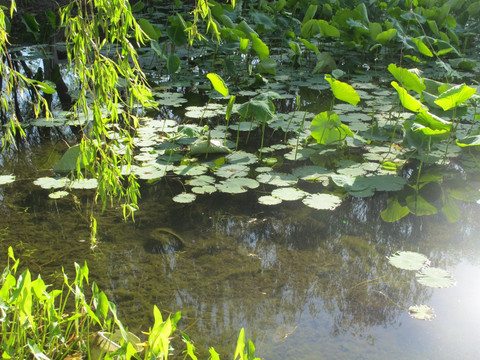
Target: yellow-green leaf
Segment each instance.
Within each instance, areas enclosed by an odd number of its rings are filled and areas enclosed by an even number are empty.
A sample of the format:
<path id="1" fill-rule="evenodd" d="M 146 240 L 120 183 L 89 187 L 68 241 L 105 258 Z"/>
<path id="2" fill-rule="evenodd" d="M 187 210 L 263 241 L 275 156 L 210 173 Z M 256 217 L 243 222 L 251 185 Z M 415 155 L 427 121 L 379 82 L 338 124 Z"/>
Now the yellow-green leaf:
<path id="1" fill-rule="evenodd" d="M 208 73 L 206 76 L 211 82 L 214 89 L 218 92 L 225 97 L 229 97 L 229 91 L 225 83 L 222 78 L 218 75 L 214 73 Z"/>

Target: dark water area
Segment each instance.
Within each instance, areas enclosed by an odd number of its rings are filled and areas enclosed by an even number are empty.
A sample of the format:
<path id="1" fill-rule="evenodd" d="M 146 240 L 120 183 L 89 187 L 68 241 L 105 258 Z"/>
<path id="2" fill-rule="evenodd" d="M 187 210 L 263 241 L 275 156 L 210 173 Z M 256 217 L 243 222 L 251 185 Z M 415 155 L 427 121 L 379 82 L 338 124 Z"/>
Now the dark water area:
<path id="1" fill-rule="evenodd" d="M 217 194 L 200 197 L 194 204 L 176 204 L 170 199 L 181 190 L 181 184 L 175 178 L 142 187 L 142 200 L 134 221 L 124 221 L 119 207 L 110 207 L 98 217 L 99 241 L 94 251 L 90 249 L 88 211 L 94 198 L 90 191 L 75 191 L 73 196 L 58 200 L 48 199 L 48 192 L 32 185 L 28 169 L 15 171 L 23 180 L 0 187 L 0 237 L 1 265 L 6 266 L 7 246 L 12 246 L 24 265 L 50 283 L 60 283 L 62 267 L 72 275 L 74 262 L 89 264 L 91 281 L 95 281 L 117 305 L 122 320 L 134 332 L 146 331 L 153 323 L 152 305 L 157 305 L 164 315 L 182 310 L 181 327 L 199 344 L 213 346 L 224 357 L 232 354 L 239 330 L 243 327 L 256 346 L 258 356 L 267 359 L 427 359 L 475 359 L 477 354 L 480 312 L 477 305 L 480 292 L 480 241 L 479 208 L 477 203 L 459 203 L 462 214 L 460 222 L 448 223 L 442 215 L 417 217 L 410 215 L 395 223 L 385 223 L 379 215 L 386 205 L 387 194 L 378 193 L 372 198 L 348 197 L 336 211 L 315 211 L 296 201 L 270 207 L 262 205 L 255 200 L 267 187 L 239 195 Z M 458 285 L 447 289 L 433 289 L 415 282 L 415 272 L 397 269 L 390 265 L 386 257 L 398 250 L 417 251 L 428 256 L 434 266 L 450 270 Z M 408 306 L 424 303 L 434 308 L 437 316 L 433 321 L 422 321 L 409 318 Z M 178 251 L 157 245 L 173 234 L 180 238 L 186 246 Z M 48 151 L 37 148 L 25 153 L 24 162 L 36 158 L 47 159 Z M 198 346 L 202 358 L 207 358 L 207 349 Z M 13 165 L 4 159 L 5 168 Z"/>

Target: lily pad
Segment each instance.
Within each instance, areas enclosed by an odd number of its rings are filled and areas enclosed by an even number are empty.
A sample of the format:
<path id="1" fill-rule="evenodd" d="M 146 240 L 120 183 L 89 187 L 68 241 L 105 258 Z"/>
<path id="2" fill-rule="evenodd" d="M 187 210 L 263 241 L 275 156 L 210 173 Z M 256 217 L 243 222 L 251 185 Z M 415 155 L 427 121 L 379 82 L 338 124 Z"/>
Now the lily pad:
<path id="1" fill-rule="evenodd" d="M 196 195 L 191 193 L 183 193 L 177 195 L 172 198 L 173 201 L 179 203 L 190 203 L 196 200 Z"/>
<path id="2" fill-rule="evenodd" d="M 426 267 L 416 274 L 417 280 L 420 283 L 426 286 L 437 288 L 446 288 L 451 287 L 455 285 L 455 280 L 452 276 L 451 273 L 446 270 L 438 268 L 432 267 Z"/>
<path id="3" fill-rule="evenodd" d="M 329 176 L 333 174 L 332 172 L 321 166 L 307 165 L 293 170 L 293 175 L 303 180 L 315 182 L 316 181 L 321 181 L 326 180 Z"/>
<path id="4" fill-rule="evenodd" d="M 333 210 L 339 206 L 342 202 L 342 198 L 334 195 L 328 194 L 312 194 L 301 200 L 304 204 L 312 208 L 319 210 Z"/>
<path id="5" fill-rule="evenodd" d="M 97 180 L 93 178 L 94 179 L 79 179 L 75 180 L 70 183 L 70 188 L 75 189 L 93 189 L 97 188 L 98 184 Z"/>
<path id="6" fill-rule="evenodd" d="M 271 185 L 282 187 L 283 186 L 291 186 L 296 184 L 298 180 L 295 176 L 290 174 L 284 173 L 279 173 L 273 172 L 271 173 L 262 173 L 257 176 L 256 180 L 261 183 Z"/>
<path id="7" fill-rule="evenodd" d="M 217 189 L 222 192 L 236 194 L 245 192 L 249 189 L 253 189 L 258 188 L 259 184 L 256 180 L 248 178 L 242 177 L 240 178 L 230 178 L 216 185 Z"/>
<path id="8" fill-rule="evenodd" d="M 280 198 L 278 198 L 273 196 L 267 195 L 266 196 L 262 196 L 258 198 L 258 202 L 261 204 L 266 205 L 277 205 L 283 202 L 282 201 Z"/>
<path id="9" fill-rule="evenodd" d="M 283 188 L 278 188 L 273 190 L 272 192 L 272 196 L 279 198 L 282 200 L 287 201 L 294 201 L 299 200 L 305 197 L 306 196 L 306 192 L 302 190 L 296 188 L 286 187 L 281 187 Z"/>
<path id="10" fill-rule="evenodd" d="M 11 175 L 0 175 L 0 185 L 3 185 L 11 183 L 15 181 L 15 176 Z"/>
<path id="11" fill-rule="evenodd" d="M 223 154 L 230 153 L 230 149 L 221 143 L 223 142 L 219 140 L 210 139 L 212 140 L 206 140 L 192 143 L 190 147 L 190 152 L 192 155 L 215 154 Z"/>
<path id="12" fill-rule="evenodd" d="M 196 194 L 210 194 L 217 191 L 217 188 L 213 185 L 205 185 L 203 186 L 198 186 L 192 187 L 191 191 Z"/>
<path id="13" fill-rule="evenodd" d="M 173 172 L 178 175 L 187 176 L 196 176 L 205 174 L 208 170 L 207 166 L 201 165 L 179 165 L 174 168 Z"/>
<path id="14" fill-rule="evenodd" d="M 228 165 L 225 165 L 220 167 L 215 170 L 215 174 L 220 177 L 226 178 L 241 177 L 245 177 L 247 176 L 249 171 L 249 167 L 244 165 L 238 164 L 232 164 Z"/>
<path id="15" fill-rule="evenodd" d="M 49 198 L 54 199 L 59 199 L 69 195 L 69 192 L 67 191 L 57 191 L 49 194 Z"/>
<path id="16" fill-rule="evenodd" d="M 258 162 L 258 157 L 253 154 L 242 151 L 238 151 L 224 157 L 228 163 L 233 164 L 237 164 L 248 165 L 253 164 Z"/>
<path id="17" fill-rule="evenodd" d="M 406 270 L 419 270 L 424 266 L 429 264 L 428 258 L 424 255 L 416 252 L 408 251 L 398 251 L 387 258 L 390 264 L 398 268 Z"/>
<path id="18" fill-rule="evenodd" d="M 187 180 L 186 183 L 192 186 L 196 187 L 200 187 L 210 185 L 214 183 L 215 182 L 215 178 L 211 176 L 205 175 L 200 175 L 202 176 L 198 176 L 190 180 Z"/>
<path id="19" fill-rule="evenodd" d="M 409 307 L 409 314 L 412 318 L 422 320 L 432 320 L 435 316 L 434 309 L 426 305 L 415 305 Z"/>
<path id="20" fill-rule="evenodd" d="M 69 179 L 64 177 L 60 178 L 45 177 L 41 177 L 41 178 L 36 179 L 33 183 L 43 188 L 44 189 L 53 189 L 65 187 L 70 181 Z"/>

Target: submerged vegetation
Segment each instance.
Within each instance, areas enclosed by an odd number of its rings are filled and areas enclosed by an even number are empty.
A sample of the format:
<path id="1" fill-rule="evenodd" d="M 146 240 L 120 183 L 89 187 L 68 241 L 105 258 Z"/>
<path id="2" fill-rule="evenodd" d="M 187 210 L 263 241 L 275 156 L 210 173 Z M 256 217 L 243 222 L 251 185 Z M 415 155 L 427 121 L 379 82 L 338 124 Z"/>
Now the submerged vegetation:
<path id="1" fill-rule="evenodd" d="M 15 20 L 16 4 L 0 9 L 0 51 L 2 148 L 7 151 L 38 138 L 62 142 L 49 165 L 34 181 L 53 199 L 74 198 L 80 189 L 92 189 L 104 208 L 110 203 L 123 205 L 123 217 L 133 216 L 137 209 L 140 185 L 181 182 L 182 192 L 172 194 L 173 201 L 185 205 L 216 192 L 235 194 L 255 192 L 257 201 L 265 206 L 298 201 L 315 210 L 334 210 L 348 197 L 370 197 L 381 191 L 389 194 L 380 217 L 390 223 L 410 215 L 423 216 L 440 213 L 452 223 L 462 216 L 457 201 L 480 202 L 480 193 L 469 180 L 478 180 L 480 135 L 478 42 L 480 30 L 480 4 L 474 0 L 336 1 L 299 0 L 206 2 L 128 1 L 73 0 L 56 12 L 22 13 L 21 21 Z M 2 276 L 2 324 L 4 357 L 63 358 L 65 353 L 89 352 L 90 334 L 120 331 L 122 341 L 113 354 L 133 358 L 167 357 L 171 334 L 176 332 L 186 345 L 186 355 L 195 358 L 193 345 L 187 335 L 175 330 L 180 314 L 164 320 L 155 307 L 155 321 L 142 356 L 116 316 L 115 307 L 94 284 L 92 299 L 87 301 L 82 285 L 88 282 L 88 268 L 78 266 L 74 284 L 64 280 L 63 290 L 48 291 L 41 278 L 32 281 L 28 270 L 15 279 L 18 263 L 10 253 L 13 264 Z M 402 252 L 390 256 L 389 261 L 400 269 L 418 270 L 417 281 L 425 286 L 449 287 L 455 282 L 445 270 L 429 267 L 421 254 Z M 147 246 L 153 253 L 188 246 L 172 229 L 158 228 Z M 246 342 L 242 331 L 234 358 L 254 359 L 254 344 Z M 408 309 L 413 318 L 433 319 L 432 308 L 416 304 Z M 96 205 L 92 204 L 89 218 L 92 248 L 96 246 Z M 20 180 L 15 174 L 0 174 L 0 186 Z M 26 30 L 30 38 L 16 39 L 12 26 Z M 32 43 L 28 50 L 15 45 L 15 41 Z M 75 309 L 69 310 L 66 298 L 74 298 Z M 39 324 L 48 316 L 49 328 Z M 212 348 L 211 359 L 219 358 Z"/>

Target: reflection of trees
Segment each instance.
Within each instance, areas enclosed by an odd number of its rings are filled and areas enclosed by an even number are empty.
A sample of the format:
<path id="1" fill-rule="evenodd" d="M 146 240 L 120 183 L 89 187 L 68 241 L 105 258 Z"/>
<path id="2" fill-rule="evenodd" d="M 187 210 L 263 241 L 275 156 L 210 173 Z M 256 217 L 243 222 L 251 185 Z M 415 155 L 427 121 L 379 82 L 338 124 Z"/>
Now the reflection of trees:
<path id="1" fill-rule="evenodd" d="M 69 201 L 45 201 L 46 194 L 28 189 L 31 210 L 25 215 L 9 207 L 0 209 L 2 221 L 9 220 L 11 239 L 19 239 L 38 251 L 29 261 L 43 271 L 58 271 L 61 266 L 73 270 L 72 263 L 87 260 L 91 271 L 91 276 L 117 305 L 122 317 L 134 331 L 145 330 L 153 323 L 151 310 L 154 303 L 164 312 L 182 310 L 184 319 L 182 326 L 199 343 L 215 344 L 218 351 L 229 353 L 241 327 L 247 328 L 249 336 L 259 343 L 273 343 L 288 335 L 303 318 L 319 319 L 327 313 L 331 320 L 328 331 L 331 337 L 349 333 L 368 338 L 373 327 L 397 327 L 399 316 L 409 305 L 427 302 L 432 292 L 414 282 L 414 272 L 401 271 L 389 265 L 384 256 L 401 249 L 423 252 L 433 260 L 436 266 L 455 263 L 465 255 L 461 250 L 451 251 L 451 238 L 463 244 L 471 242 L 479 226 L 471 218 L 469 223 L 443 224 L 438 217 L 408 217 L 397 223 L 384 223 L 378 216 L 384 205 L 384 196 L 368 199 L 349 199 L 335 212 L 313 211 L 298 203 L 289 203 L 282 207 L 266 207 L 256 204 L 256 194 L 232 196 L 221 194 L 205 197 L 205 201 L 183 206 L 171 203 L 170 195 L 182 190 L 178 184 L 162 182 L 159 186 L 150 186 L 143 192 L 143 203 L 134 223 L 123 221 L 119 211 L 112 209 L 99 218 L 100 244 L 93 254 L 88 249 L 88 244 L 77 241 L 88 236 L 88 224 L 79 220 L 79 213 Z M 150 251 L 145 245 L 149 240 L 152 230 L 159 227 L 171 229 L 183 237 L 187 245 L 184 252 L 162 254 Z M 24 207 L 28 199 L 16 200 L 9 187 L 4 196 Z"/>

